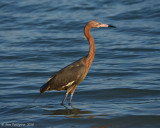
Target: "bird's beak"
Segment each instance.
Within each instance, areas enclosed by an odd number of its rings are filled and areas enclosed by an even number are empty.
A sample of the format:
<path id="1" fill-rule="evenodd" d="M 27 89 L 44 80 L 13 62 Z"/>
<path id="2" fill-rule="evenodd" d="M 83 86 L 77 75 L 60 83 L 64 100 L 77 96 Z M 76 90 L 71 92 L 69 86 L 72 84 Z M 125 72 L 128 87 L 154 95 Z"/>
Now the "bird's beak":
<path id="1" fill-rule="evenodd" d="M 114 26 L 105 24 L 101 24 L 97 26 L 100 27 L 110 27 L 117 28 Z"/>

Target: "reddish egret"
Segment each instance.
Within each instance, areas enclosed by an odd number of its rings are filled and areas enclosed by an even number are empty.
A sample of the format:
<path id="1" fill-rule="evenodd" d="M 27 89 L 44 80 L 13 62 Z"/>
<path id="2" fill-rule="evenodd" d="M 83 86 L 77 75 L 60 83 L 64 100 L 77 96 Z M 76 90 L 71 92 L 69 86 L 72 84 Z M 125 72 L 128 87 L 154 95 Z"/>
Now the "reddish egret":
<path id="1" fill-rule="evenodd" d="M 88 55 L 82 58 L 67 66 L 62 69 L 54 74 L 51 78 L 49 78 L 47 82 L 40 88 L 40 93 L 42 94 L 47 91 L 52 90 L 58 90 L 58 91 L 62 90 L 66 90 L 66 93 L 64 98 L 62 102 L 62 106 L 63 105 L 69 93 L 71 92 L 70 101 L 69 99 L 69 104 L 71 104 L 72 97 L 78 84 L 85 78 L 91 65 L 95 55 L 95 47 L 94 40 L 90 33 L 90 31 L 92 28 L 107 27 L 113 27 L 115 26 L 104 24 L 102 24 L 96 21 L 91 21 L 87 23 L 84 29 L 84 36 L 89 42 L 89 51 Z"/>

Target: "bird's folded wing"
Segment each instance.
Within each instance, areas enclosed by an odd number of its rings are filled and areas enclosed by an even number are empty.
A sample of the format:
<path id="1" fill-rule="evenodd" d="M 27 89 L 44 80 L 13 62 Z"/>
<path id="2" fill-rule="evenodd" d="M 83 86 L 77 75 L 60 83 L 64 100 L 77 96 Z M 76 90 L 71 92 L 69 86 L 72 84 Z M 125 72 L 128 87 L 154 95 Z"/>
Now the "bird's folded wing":
<path id="1" fill-rule="evenodd" d="M 77 65 L 73 66 L 73 64 L 71 67 L 69 66 L 61 70 L 54 75 L 48 82 L 51 90 L 53 89 L 58 90 L 62 90 L 67 88 L 72 85 L 78 84 L 82 81 L 84 73 L 85 73 L 85 66 L 83 65 L 75 66 Z"/>

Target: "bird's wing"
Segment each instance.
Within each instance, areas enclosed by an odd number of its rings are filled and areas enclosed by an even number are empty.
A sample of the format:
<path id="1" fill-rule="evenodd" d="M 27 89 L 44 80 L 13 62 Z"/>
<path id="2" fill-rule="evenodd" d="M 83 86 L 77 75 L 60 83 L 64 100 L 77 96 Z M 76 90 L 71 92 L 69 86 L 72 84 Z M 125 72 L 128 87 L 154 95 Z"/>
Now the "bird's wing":
<path id="1" fill-rule="evenodd" d="M 83 76 L 85 72 L 85 68 L 84 64 L 79 64 L 78 61 L 62 69 L 56 73 L 50 78 L 49 79 L 46 84 L 43 85 L 40 90 L 41 90 L 41 94 L 42 93 L 48 90 L 64 90 L 68 88 L 69 86 L 73 85 L 78 84 L 82 81 L 84 77 Z"/>
<path id="2" fill-rule="evenodd" d="M 78 65 L 80 66 L 74 65 L 67 67 L 63 69 L 56 73 L 54 77 L 50 80 L 49 84 L 51 89 L 62 90 L 67 88 L 72 85 L 77 84 L 78 84 L 83 80 L 81 80 L 85 72 L 85 66 L 83 65 Z"/>

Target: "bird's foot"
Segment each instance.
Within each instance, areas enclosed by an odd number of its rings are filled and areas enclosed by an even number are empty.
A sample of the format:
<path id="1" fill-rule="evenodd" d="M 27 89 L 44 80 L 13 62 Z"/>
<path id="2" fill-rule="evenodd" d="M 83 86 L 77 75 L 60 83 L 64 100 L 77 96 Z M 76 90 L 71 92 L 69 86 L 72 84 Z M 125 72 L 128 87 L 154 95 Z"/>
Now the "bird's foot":
<path id="1" fill-rule="evenodd" d="M 64 106 L 64 102 L 62 102 L 61 105 Z"/>
<path id="2" fill-rule="evenodd" d="M 67 104 L 70 106 L 72 106 L 70 102 Z"/>

